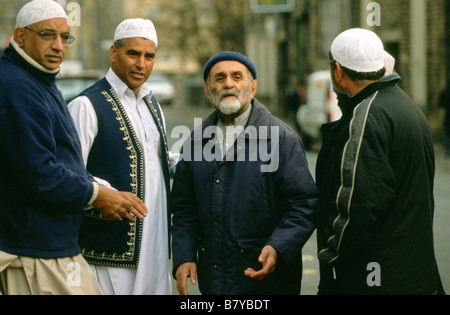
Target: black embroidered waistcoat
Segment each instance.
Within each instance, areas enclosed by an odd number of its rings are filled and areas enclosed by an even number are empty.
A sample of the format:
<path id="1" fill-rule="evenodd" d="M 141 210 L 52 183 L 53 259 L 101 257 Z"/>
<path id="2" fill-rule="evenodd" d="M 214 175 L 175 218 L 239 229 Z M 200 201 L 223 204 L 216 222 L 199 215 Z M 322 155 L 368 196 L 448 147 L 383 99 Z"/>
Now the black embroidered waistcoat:
<path id="1" fill-rule="evenodd" d="M 93 105 L 98 119 L 98 133 L 89 154 L 87 165 L 87 169 L 92 175 L 107 181 L 115 188 L 120 191 L 128 191 L 133 193 L 143 200 L 145 188 L 144 175 L 144 153 L 125 110 L 113 89 L 106 79 L 103 79 L 81 94 L 88 97 Z M 135 222 L 131 222 L 125 219 L 121 221 L 106 221 L 96 209 L 85 212 L 80 232 L 80 238 L 79 243 L 82 250 L 82 254 L 88 263 L 109 266 L 127 268 L 136 268 L 138 264 L 142 234 L 143 221 L 136 218 Z M 153 117 L 161 135 L 161 140 L 164 178 L 166 183 L 167 199 L 169 205 L 170 184 L 168 150 L 166 137 L 162 121 L 162 116 L 155 98 L 150 101 L 145 101 Z M 167 211 L 169 216 L 171 211 Z M 170 216 L 168 221 L 170 226 Z"/>

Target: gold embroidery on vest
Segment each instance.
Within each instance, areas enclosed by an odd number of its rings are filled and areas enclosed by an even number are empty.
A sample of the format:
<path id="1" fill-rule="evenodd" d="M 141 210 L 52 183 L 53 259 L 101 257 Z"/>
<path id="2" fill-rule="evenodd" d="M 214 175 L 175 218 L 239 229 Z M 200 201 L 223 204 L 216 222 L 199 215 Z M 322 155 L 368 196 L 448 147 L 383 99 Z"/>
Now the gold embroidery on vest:
<path id="1" fill-rule="evenodd" d="M 167 139 L 167 137 L 162 136 L 165 135 L 165 130 L 161 121 L 153 104 L 152 100 L 148 101 L 145 97 L 144 99 L 153 116 L 157 126 L 159 129 L 161 136 L 163 143 L 164 141 L 164 146 L 166 153 L 166 157 L 167 165 L 170 166 L 169 153 Z"/>
<path id="2" fill-rule="evenodd" d="M 130 153 L 129 157 L 131 161 L 130 165 L 131 169 L 130 179 L 131 192 L 136 195 L 142 200 L 144 200 L 144 155 L 134 130 L 123 106 L 112 88 L 108 91 L 102 91 L 101 93 L 112 106 L 112 110 L 116 113 L 116 119 L 119 123 L 120 127 L 120 131 L 124 133 L 123 140 L 127 143 L 126 148 Z M 98 260 L 104 260 L 101 265 L 108 265 L 118 267 L 137 267 L 131 266 L 129 262 L 133 261 L 136 254 L 136 261 L 139 261 L 140 246 L 142 237 L 143 221 L 138 219 L 134 222 L 129 222 L 130 228 L 128 234 L 129 240 L 126 244 L 130 247 L 125 253 L 121 254 L 115 253 L 111 254 L 95 252 L 95 250 L 89 251 L 82 249 L 82 255 L 88 260 L 90 258 Z M 96 210 L 86 211 L 84 215 L 98 219 L 102 219 L 100 213 Z M 136 232 L 139 228 L 139 238 L 136 242 Z M 140 160 L 138 161 L 137 149 L 140 154 Z M 113 261 L 115 263 L 107 263 L 106 260 Z M 140 176 L 140 182 L 137 181 Z"/>

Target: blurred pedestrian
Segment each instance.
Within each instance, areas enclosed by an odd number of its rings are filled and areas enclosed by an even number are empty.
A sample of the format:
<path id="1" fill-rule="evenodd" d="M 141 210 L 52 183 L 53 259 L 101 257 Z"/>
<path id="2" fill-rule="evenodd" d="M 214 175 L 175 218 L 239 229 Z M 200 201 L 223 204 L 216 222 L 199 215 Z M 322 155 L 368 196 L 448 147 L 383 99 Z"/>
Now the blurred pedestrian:
<path id="1" fill-rule="evenodd" d="M 147 212 L 142 202 L 134 195 L 100 187 L 86 171 L 82 160 L 80 143 L 73 122 L 61 93 L 56 87 L 55 79 L 69 47 L 75 41 L 69 30 L 67 15 L 61 5 L 49 0 L 40 0 L 27 3 L 18 14 L 14 37 L 0 60 L 0 144 L 1 148 L 0 161 L 0 269 L 0 294 L 102 294 L 90 267 L 80 254 L 78 243 L 78 232 L 86 205 L 92 205 L 104 216 L 112 220 L 126 218 L 133 220 L 129 212 L 141 218 Z"/>
<path id="2" fill-rule="evenodd" d="M 449 83 L 445 89 L 441 92 L 439 99 L 439 107 L 443 109 L 445 113 L 443 124 L 444 138 L 444 148 L 446 157 L 450 157 L 450 81 Z"/>
<path id="3" fill-rule="evenodd" d="M 292 116 L 295 119 L 296 114 L 300 106 L 304 105 L 306 102 L 306 93 L 305 84 L 302 82 L 296 86 L 295 90 L 287 94 L 286 99 L 286 107 L 288 110 L 288 116 Z"/>
<path id="4" fill-rule="evenodd" d="M 254 97 L 257 90 L 257 73 L 253 61 L 238 52 L 222 52 L 210 59 L 204 69 L 205 93 L 216 109 L 184 144 L 182 159 L 178 164 L 173 187 L 173 273 L 177 280 L 177 287 L 180 294 L 187 294 L 187 277 L 196 284 L 197 272 L 201 294 L 300 294 L 302 272 L 302 248 L 315 229 L 314 210 L 318 196 L 316 187 L 308 168 L 306 157 L 300 139 L 292 129 L 276 118 Z"/>
<path id="5" fill-rule="evenodd" d="M 88 171 L 95 176 L 109 183 L 112 187 L 133 192 L 143 200 L 150 211 L 147 218 L 133 222 L 110 222 L 99 219 L 96 212 L 86 212 L 80 232 L 80 243 L 85 259 L 90 263 L 105 294 L 129 295 L 172 294 L 169 266 L 169 195 L 170 190 L 169 159 L 163 113 L 150 88 L 146 83 L 153 69 L 158 43 L 157 33 L 151 20 L 137 19 L 128 19 L 119 24 L 115 32 L 114 43 L 110 49 L 111 67 L 104 78 L 85 91 L 68 105 L 82 142 L 82 152 Z"/>
<path id="6" fill-rule="evenodd" d="M 316 179 L 320 194 L 318 217 L 318 245 L 320 265 L 320 277 L 319 294 L 435 294 L 443 292 L 435 258 L 433 239 L 433 216 L 434 208 L 433 187 L 435 163 L 432 139 L 429 125 L 423 113 L 396 84 L 401 78 L 395 73 L 385 76 L 385 56 L 383 43 L 375 33 L 361 29 L 350 29 L 339 35 L 332 44 L 329 59 L 334 88 L 338 96 L 343 115 L 340 120 L 323 126 L 323 145 L 318 157 Z"/>

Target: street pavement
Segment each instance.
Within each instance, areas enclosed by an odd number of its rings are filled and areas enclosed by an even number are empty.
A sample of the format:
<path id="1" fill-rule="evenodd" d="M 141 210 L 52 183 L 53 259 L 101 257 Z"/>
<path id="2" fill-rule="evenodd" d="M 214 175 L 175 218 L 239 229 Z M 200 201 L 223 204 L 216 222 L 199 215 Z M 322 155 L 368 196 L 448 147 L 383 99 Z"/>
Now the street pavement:
<path id="1" fill-rule="evenodd" d="M 450 158 L 445 158 L 442 147 L 437 143 L 435 147 L 436 155 L 435 198 L 436 203 L 434 224 L 436 257 L 445 291 L 450 294 L 450 247 L 449 247 L 450 235 Z M 185 126 L 192 130 L 195 124 L 193 119 L 197 117 L 197 122 L 203 120 L 213 111 L 211 107 L 203 106 L 198 107 L 174 105 L 170 107 L 163 107 L 166 120 L 169 148 L 177 147 L 180 142 L 179 126 Z M 317 255 L 316 235 L 314 233 L 303 249 L 303 266 L 302 295 L 316 295 L 319 281 L 319 275 Z M 318 151 L 309 151 L 306 153 L 312 175 L 314 175 Z M 198 287 L 188 284 L 188 289 L 191 295 L 200 295 Z M 175 281 L 173 281 L 173 294 L 178 294 Z"/>

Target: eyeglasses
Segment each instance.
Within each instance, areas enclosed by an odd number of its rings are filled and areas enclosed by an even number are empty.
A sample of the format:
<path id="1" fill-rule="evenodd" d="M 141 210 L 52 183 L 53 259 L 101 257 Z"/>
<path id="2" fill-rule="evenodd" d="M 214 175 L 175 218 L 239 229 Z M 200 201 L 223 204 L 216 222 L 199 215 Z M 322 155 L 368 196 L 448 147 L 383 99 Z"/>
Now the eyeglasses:
<path id="1" fill-rule="evenodd" d="M 63 46 L 67 46 L 66 47 L 70 46 L 74 43 L 75 39 L 75 37 L 69 33 L 60 33 L 53 31 L 47 30 L 39 32 L 31 29 L 27 27 L 23 28 L 36 33 L 44 40 L 48 42 L 54 42 L 57 40 L 58 36 L 61 36 Z"/>

